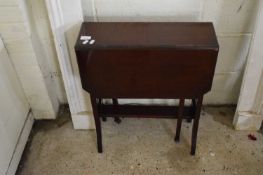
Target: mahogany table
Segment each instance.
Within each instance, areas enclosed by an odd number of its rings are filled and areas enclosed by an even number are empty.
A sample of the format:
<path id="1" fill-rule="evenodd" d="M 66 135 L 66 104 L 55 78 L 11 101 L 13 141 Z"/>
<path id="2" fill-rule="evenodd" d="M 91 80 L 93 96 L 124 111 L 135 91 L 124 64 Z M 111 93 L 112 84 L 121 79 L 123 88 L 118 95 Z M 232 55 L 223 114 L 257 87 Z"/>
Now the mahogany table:
<path id="1" fill-rule="evenodd" d="M 193 120 L 191 154 L 195 155 L 198 126 L 203 97 L 204 94 L 211 90 L 214 73 L 219 47 L 213 25 L 212 23 L 159 23 L 137 22 L 85 22 L 82 25 L 75 47 L 82 85 L 83 89 L 90 93 L 96 128 L 98 153 L 102 153 L 102 141 L 100 117 L 113 117 L 119 116 L 126 117 L 152 117 L 178 119 L 177 124 L 175 141 L 179 142 L 182 119 Z M 145 105 L 131 105 L 117 104 L 119 98 L 124 99 L 180 99 L 179 106 Z M 92 44 L 83 44 L 80 36 L 89 36 L 96 41 Z M 100 100 L 104 98 L 109 98 L 113 99 L 113 104 L 102 104 Z M 192 106 L 185 106 L 185 99 L 192 99 Z"/>

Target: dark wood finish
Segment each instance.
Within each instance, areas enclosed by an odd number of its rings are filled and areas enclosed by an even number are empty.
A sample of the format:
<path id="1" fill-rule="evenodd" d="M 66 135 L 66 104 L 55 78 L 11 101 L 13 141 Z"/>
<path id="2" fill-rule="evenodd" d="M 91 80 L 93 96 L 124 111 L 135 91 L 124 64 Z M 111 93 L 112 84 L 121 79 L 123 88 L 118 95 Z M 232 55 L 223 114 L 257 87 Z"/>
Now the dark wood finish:
<path id="1" fill-rule="evenodd" d="M 86 22 L 83 23 L 80 31 L 80 35 L 88 35 L 93 37 L 96 41 L 94 45 L 83 45 L 79 38 L 78 39 L 76 45 L 76 50 L 99 49 L 141 49 L 145 50 L 152 49 L 186 49 L 188 48 L 192 50 L 194 49 L 199 50 L 218 50 L 218 44 L 214 29 L 212 23 L 200 22 L 202 23 L 182 22 L 173 23 L 167 22 L 156 22 L 152 23 L 146 22 L 102 22 L 94 23 Z"/>
<path id="2" fill-rule="evenodd" d="M 113 110 L 117 112 L 118 110 L 118 100 L 114 98 L 111 100 L 113 100 L 113 104 L 114 108 Z M 121 119 L 117 116 L 115 116 L 114 119 L 115 122 L 119 124 L 121 123 Z"/>
<path id="3" fill-rule="evenodd" d="M 201 109 L 202 106 L 203 96 L 202 96 L 198 98 L 197 103 L 196 110 L 194 116 L 194 121 L 192 131 L 192 136 L 191 151 L 191 155 L 195 155 L 196 147 L 197 135 L 199 122 Z"/>
<path id="4" fill-rule="evenodd" d="M 102 100 L 103 99 L 99 98 L 98 105 L 98 110 L 100 110 L 99 107 L 102 106 Z M 104 116 L 102 116 L 102 121 L 106 122 L 107 120 L 108 119 Z"/>
<path id="5" fill-rule="evenodd" d="M 184 107 L 185 99 L 180 99 L 179 103 L 179 107 L 178 116 L 177 125 L 176 132 L 175 141 L 178 142 L 180 141 L 180 135 L 181 129 L 182 119 Z"/>
<path id="6" fill-rule="evenodd" d="M 98 152 L 101 153 L 102 153 L 102 142 L 101 127 L 100 119 L 98 111 L 97 98 L 92 94 L 90 94 L 91 102 L 92 105 L 94 118 L 95 122 L 96 130 L 97 140 L 97 144 Z"/>
<path id="7" fill-rule="evenodd" d="M 202 103 L 202 96 L 211 89 L 219 47 L 212 23 L 155 23 L 137 22 L 135 23 L 83 23 L 80 32 L 75 48 L 83 88 L 91 94 L 92 104 L 96 126 L 99 153 L 102 151 L 101 134 L 101 130 L 99 117 L 106 117 L 111 116 L 115 117 L 115 121 L 119 120 L 118 116 L 127 117 L 147 117 L 146 114 L 150 117 L 163 117 L 178 118 L 175 140 L 179 142 L 182 119 L 193 120 L 193 124 L 191 154 L 195 154 L 196 141 L 198 125 Z M 163 106 L 148 106 L 126 105 L 119 105 L 117 99 L 120 98 L 135 98 L 139 99 L 146 98 L 180 99 L 179 111 L 177 107 Z M 83 45 L 79 38 L 82 35 L 88 35 L 95 39 L 95 44 L 91 45 L 87 44 Z M 109 98 L 113 99 L 113 104 L 109 105 L 97 103 L 97 99 L 103 98 Z M 184 107 L 184 99 L 192 99 L 192 107 Z"/>
<path id="8" fill-rule="evenodd" d="M 196 110 L 196 99 L 192 99 L 192 105 L 191 109 L 191 113 L 193 116 Z M 186 120 L 188 121 L 186 122 L 191 123 L 192 119 L 191 118 Z"/>
<path id="9" fill-rule="evenodd" d="M 78 54 L 82 83 L 84 89 L 89 92 L 94 92 L 98 98 L 178 98 L 182 97 L 189 98 L 197 97 L 209 91 L 211 88 L 216 60 L 210 58 L 216 58 L 217 54 L 215 51 L 207 50 L 183 50 L 175 51 L 171 49 L 167 50 L 118 50 L 114 50 L 93 50 L 88 54 L 83 51 L 77 51 Z"/>
<path id="10" fill-rule="evenodd" d="M 179 117 L 175 114 L 178 114 L 179 108 L 176 106 L 172 106 L 152 105 L 118 105 L 118 111 L 114 110 L 114 105 L 113 105 L 107 104 L 109 105 L 101 105 L 99 108 L 99 115 L 104 117 L 113 117 L 117 116 L 130 117 L 135 117 L 156 118 L 161 118 L 159 117 L 165 118 L 176 119 Z M 187 106 L 183 108 L 183 113 L 182 118 L 185 119 L 194 119 L 194 115 L 193 115 L 191 107 Z"/>

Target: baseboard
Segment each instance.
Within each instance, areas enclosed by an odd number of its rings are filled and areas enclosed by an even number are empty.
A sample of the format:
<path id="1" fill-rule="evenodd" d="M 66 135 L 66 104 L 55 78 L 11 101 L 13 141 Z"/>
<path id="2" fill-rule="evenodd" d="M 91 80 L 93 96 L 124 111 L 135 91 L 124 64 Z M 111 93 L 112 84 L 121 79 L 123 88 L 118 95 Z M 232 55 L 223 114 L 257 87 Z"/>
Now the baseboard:
<path id="1" fill-rule="evenodd" d="M 93 116 L 92 112 L 84 112 L 76 114 L 71 114 L 72 118 L 72 121 L 74 129 L 95 129 L 94 119 Z"/>
<path id="2" fill-rule="evenodd" d="M 32 112 L 31 111 L 28 115 L 23 128 L 19 137 L 14 153 L 7 171 L 6 175 L 15 175 L 16 171 L 18 166 L 24 149 L 26 144 L 31 130 L 34 122 L 34 118 L 32 114 Z"/>
<path id="3" fill-rule="evenodd" d="M 249 112 L 242 112 L 238 111 L 240 112 L 236 112 L 236 117 L 235 115 L 234 123 L 233 123 L 236 130 L 248 130 L 255 131 L 260 130 L 263 118 L 263 115 L 261 115 Z"/>

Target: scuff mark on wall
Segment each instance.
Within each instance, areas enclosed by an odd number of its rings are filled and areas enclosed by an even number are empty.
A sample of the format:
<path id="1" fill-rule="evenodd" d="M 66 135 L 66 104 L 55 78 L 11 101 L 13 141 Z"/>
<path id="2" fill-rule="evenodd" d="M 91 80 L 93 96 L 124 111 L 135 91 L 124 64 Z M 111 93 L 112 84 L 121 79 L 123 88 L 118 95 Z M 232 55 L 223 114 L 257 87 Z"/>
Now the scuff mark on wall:
<path id="1" fill-rule="evenodd" d="M 238 9 L 237 8 L 237 13 L 239 13 L 241 11 L 246 0 L 243 0 L 240 5 Z"/>

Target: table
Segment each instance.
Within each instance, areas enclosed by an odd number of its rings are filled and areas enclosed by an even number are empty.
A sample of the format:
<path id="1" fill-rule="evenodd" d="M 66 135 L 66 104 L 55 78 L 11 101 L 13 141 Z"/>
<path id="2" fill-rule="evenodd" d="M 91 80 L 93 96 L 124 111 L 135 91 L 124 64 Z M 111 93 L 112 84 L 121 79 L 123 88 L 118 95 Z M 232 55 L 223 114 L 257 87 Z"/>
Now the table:
<path id="1" fill-rule="evenodd" d="M 191 145 L 191 154 L 195 155 L 198 128 L 201 108 L 204 94 L 210 91 L 212 84 L 219 48 L 217 38 L 212 23 L 202 22 L 128 22 L 84 22 L 81 27 L 80 32 L 75 47 L 81 80 L 83 89 L 90 93 L 91 101 L 96 127 L 98 152 L 102 153 L 102 146 L 101 125 L 100 118 L 121 116 L 124 117 L 149 117 L 177 119 L 177 126 L 176 130 L 175 141 L 179 142 L 182 120 L 186 119 L 193 122 Z M 140 105 L 118 104 L 118 99 L 179 99 L 179 106 L 150 105 Z M 90 36 L 96 42 L 84 44 L 80 37 L 83 36 Z M 113 99 L 113 104 L 103 104 L 100 100 L 106 98 Z M 187 107 L 184 100 L 191 99 L 192 105 Z"/>

